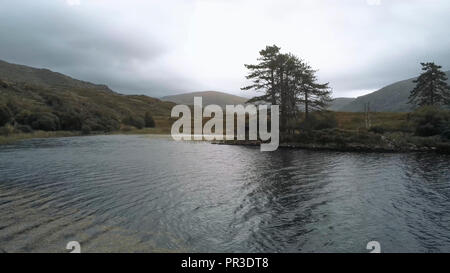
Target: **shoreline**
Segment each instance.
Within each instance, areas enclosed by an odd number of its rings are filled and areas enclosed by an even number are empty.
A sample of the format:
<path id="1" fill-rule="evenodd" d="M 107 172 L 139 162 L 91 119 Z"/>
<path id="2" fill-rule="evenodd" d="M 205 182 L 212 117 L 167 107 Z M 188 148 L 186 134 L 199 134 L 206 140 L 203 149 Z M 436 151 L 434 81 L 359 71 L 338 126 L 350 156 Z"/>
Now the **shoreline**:
<path id="1" fill-rule="evenodd" d="M 86 136 L 107 135 L 153 135 L 166 135 L 171 134 L 165 130 L 157 128 L 146 128 L 144 129 L 136 129 L 128 131 L 124 130 L 120 131 L 104 132 L 92 132 L 89 134 L 84 134 L 80 131 L 35 131 L 31 133 L 19 133 L 13 134 L 6 136 L 0 136 L 0 146 L 5 145 L 12 144 L 19 141 L 33 139 L 54 138 Z"/>
<path id="2" fill-rule="evenodd" d="M 348 142 L 344 143 L 338 143 L 330 142 L 326 143 L 286 141 L 279 144 L 279 149 L 299 149 L 317 151 L 355 152 L 370 153 L 397 153 L 430 152 L 450 154 L 450 143 L 439 142 L 432 145 L 419 145 L 408 141 L 404 143 L 394 145 L 390 141 L 380 144 L 369 144 Z M 83 136 L 110 135 L 147 135 L 170 136 L 170 133 L 163 129 L 157 128 L 146 128 L 144 129 L 139 129 L 108 132 L 93 132 L 89 134 L 84 134 L 80 131 L 36 131 L 32 133 L 24 133 L 12 134 L 8 136 L 0 136 L 0 146 L 5 145 L 12 144 L 19 141 L 31 139 L 50 138 L 72 137 Z M 221 145 L 259 146 L 262 141 L 238 140 L 213 140 L 211 141 L 201 140 L 212 144 Z M 424 138 L 430 141 L 431 138 Z"/>
<path id="3" fill-rule="evenodd" d="M 390 147 L 375 145 L 374 146 L 352 143 L 348 143 L 344 145 L 333 143 L 322 144 L 316 143 L 283 142 L 279 144 L 279 149 L 297 149 L 301 150 L 324 151 L 347 152 L 376 153 L 407 153 L 424 152 L 428 153 L 430 152 L 446 154 L 450 154 L 450 144 L 443 146 L 429 146 L 416 147 L 418 146 L 410 147 Z M 252 146 L 258 146 L 262 143 L 258 141 L 212 141 L 211 144 L 222 145 L 229 145 Z"/>

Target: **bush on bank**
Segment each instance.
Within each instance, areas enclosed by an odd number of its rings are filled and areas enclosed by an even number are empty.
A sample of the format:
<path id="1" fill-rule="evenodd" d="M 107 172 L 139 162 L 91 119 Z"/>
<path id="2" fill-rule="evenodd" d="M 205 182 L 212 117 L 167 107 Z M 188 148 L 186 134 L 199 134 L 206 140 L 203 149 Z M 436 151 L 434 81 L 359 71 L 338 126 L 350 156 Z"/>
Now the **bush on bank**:
<path id="1" fill-rule="evenodd" d="M 414 129 L 415 135 L 427 137 L 428 136 L 442 135 L 443 137 L 448 139 L 448 132 L 450 129 L 450 111 L 442 109 L 438 107 L 434 106 L 424 106 L 415 111 L 411 115 L 411 119 Z"/>

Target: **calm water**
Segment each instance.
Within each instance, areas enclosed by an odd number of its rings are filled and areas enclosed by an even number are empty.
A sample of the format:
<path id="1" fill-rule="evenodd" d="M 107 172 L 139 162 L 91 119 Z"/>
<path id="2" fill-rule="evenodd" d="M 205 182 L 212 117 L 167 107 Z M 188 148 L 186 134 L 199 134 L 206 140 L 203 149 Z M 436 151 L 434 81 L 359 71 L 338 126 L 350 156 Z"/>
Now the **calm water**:
<path id="1" fill-rule="evenodd" d="M 80 241 L 83 252 L 151 252 L 155 251 L 234 252 L 368 252 L 365 248 L 368 241 L 378 240 L 384 252 L 427 252 L 450 251 L 450 156 L 430 154 L 376 154 L 281 150 L 270 153 L 261 153 L 258 147 L 248 147 L 176 142 L 160 137 L 136 136 L 93 136 L 55 139 L 36 139 L 0 147 L 0 248 L 9 252 L 65 252 L 66 243 L 72 240 Z"/>

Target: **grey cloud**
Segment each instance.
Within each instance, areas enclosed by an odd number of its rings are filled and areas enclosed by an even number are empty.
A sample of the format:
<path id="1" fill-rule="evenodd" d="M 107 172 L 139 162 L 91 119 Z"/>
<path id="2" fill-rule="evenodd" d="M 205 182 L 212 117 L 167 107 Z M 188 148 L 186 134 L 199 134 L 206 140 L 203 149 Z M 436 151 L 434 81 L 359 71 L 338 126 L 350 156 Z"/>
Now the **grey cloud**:
<path id="1" fill-rule="evenodd" d="M 257 52 L 267 44 L 277 43 L 286 52 L 292 52 L 309 61 L 319 72 L 319 78 L 330 83 L 334 90 L 334 96 L 360 95 L 396 81 L 415 76 L 420 72 L 419 62 L 433 61 L 450 70 L 450 38 L 448 34 L 450 2 L 442 0 L 381 1 L 381 6 L 369 6 L 366 0 L 334 1 L 289 0 L 279 1 L 262 0 L 252 1 L 156 1 L 80 0 L 82 5 L 71 7 L 63 0 L 40 0 L 28 1 L 18 0 L 3 3 L 0 12 L 0 59 L 38 67 L 45 67 L 84 80 L 106 84 L 115 90 L 126 93 L 142 93 L 153 96 L 160 96 L 181 92 L 205 90 L 221 90 L 241 95 L 240 87 L 245 84 L 243 64 L 256 61 Z"/>
<path id="2" fill-rule="evenodd" d="M 2 21 L 0 28 L 0 58 L 10 62 L 48 68 L 83 80 L 107 84 L 115 90 L 127 93 L 144 93 L 154 96 L 161 96 L 174 89 L 180 88 L 178 84 L 185 84 L 189 85 L 190 81 L 176 74 L 171 75 L 171 80 L 159 79 L 157 75 L 152 75 L 154 66 L 146 73 L 137 73 L 136 70 L 145 70 L 146 65 L 153 62 L 169 50 L 148 32 L 141 32 L 135 29 L 117 29 L 113 24 L 109 25 L 108 17 L 102 16 L 96 17 L 73 13 L 67 5 L 63 2 L 34 1 L 30 4 L 20 4 L 15 1 L 3 4 L 0 13 L 0 17 L 8 19 Z"/>

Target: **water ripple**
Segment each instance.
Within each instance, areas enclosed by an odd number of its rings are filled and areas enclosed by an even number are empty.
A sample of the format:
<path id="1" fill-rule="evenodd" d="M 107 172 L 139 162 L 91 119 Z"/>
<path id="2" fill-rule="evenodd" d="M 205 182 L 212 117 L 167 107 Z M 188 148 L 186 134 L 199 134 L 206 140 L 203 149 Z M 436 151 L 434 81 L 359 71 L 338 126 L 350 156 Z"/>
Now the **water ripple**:
<path id="1" fill-rule="evenodd" d="M 205 143 L 174 142 L 168 139 L 139 136 L 92 136 L 54 139 L 35 139 L 0 147 L 0 248 L 14 252 L 64 252 L 67 241 L 78 240 L 86 252 L 218 251 L 230 252 L 366 252 L 365 245 L 369 240 L 378 240 L 386 252 L 450 251 L 450 157 L 436 154 L 375 154 L 307 151 L 281 149 L 272 153 L 261 153 L 257 147 L 224 146 Z"/>

